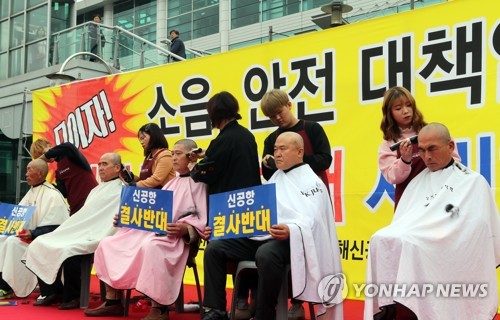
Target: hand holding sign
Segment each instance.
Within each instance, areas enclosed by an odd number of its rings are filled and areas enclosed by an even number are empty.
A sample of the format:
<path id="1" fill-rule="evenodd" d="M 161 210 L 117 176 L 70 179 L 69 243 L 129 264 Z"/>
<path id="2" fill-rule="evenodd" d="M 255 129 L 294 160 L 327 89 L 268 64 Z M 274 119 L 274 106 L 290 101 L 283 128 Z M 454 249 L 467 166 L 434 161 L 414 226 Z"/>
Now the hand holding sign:
<path id="1" fill-rule="evenodd" d="M 277 221 L 276 196 L 276 189 L 274 184 L 268 184 L 228 192 L 210 195 L 209 200 L 209 226 L 210 230 L 205 229 L 205 236 L 207 231 L 211 231 L 210 239 L 223 239 L 247 237 L 268 235 L 272 225 L 276 225 Z"/>
<path id="2" fill-rule="evenodd" d="M 167 235 L 167 223 L 171 222 L 172 218 L 173 196 L 173 192 L 168 190 L 163 190 L 125 186 L 122 189 L 118 220 L 116 225 L 126 227 L 148 231 L 163 235 Z"/>
<path id="3" fill-rule="evenodd" d="M 28 206 L 16 205 L 4 203 L 0 203 L 0 235 L 16 235 L 23 229 L 27 228 L 29 222 L 35 210 L 35 206 Z"/>

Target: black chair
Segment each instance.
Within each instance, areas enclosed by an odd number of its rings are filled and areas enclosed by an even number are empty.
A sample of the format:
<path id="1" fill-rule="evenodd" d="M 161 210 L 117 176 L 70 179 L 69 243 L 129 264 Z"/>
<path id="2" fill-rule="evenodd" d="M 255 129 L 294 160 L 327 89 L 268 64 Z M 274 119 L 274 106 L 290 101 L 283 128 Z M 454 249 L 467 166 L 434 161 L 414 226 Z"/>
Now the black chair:
<path id="1" fill-rule="evenodd" d="M 91 270 L 92 268 L 94 255 L 92 254 L 82 255 L 81 264 L 81 278 L 80 301 L 80 309 L 86 309 L 89 303 L 90 289 Z M 105 301 L 106 296 L 106 292 L 105 285 L 101 280 L 100 282 L 100 295 L 101 301 Z"/>

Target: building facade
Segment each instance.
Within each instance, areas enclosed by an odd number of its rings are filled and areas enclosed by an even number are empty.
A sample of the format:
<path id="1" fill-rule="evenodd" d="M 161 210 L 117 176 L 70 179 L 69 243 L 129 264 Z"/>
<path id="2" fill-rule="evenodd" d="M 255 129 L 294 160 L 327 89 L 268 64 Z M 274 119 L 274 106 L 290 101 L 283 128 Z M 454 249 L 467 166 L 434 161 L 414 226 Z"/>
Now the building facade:
<path id="1" fill-rule="evenodd" d="M 31 142 L 32 122 L 31 91 L 53 85 L 45 76 L 58 70 L 63 58 L 57 59 L 57 48 L 64 46 L 73 50 L 83 49 L 89 51 L 88 47 L 78 46 L 85 33 L 78 30 L 78 26 L 90 22 L 95 14 L 102 16 L 102 24 L 110 30 L 115 26 L 157 45 L 164 47 L 170 31 L 174 29 L 180 31 L 180 37 L 187 47 L 207 53 L 217 53 L 276 40 L 322 29 L 318 20 L 330 18 L 320 9 L 332 0 L 80 0 L 0 0 L 0 182 L 0 201 L 14 203 L 27 188 L 17 186 L 24 177 L 24 172 L 29 156 L 26 150 Z M 446 1 L 446 0 L 349 0 L 343 2 L 353 8 L 342 16 L 346 24 L 405 11 Z M 119 45 L 113 43 L 110 34 L 106 34 L 106 47 L 102 49 L 103 59 L 108 62 L 115 51 L 119 50 L 122 61 L 126 61 L 128 56 L 141 50 L 141 40 L 120 36 Z M 88 78 L 104 74 L 95 71 L 92 63 L 82 61 L 79 66 L 91 70 L 81 78 Z M 159 50 L 153 50 L 154 55 Z"/>

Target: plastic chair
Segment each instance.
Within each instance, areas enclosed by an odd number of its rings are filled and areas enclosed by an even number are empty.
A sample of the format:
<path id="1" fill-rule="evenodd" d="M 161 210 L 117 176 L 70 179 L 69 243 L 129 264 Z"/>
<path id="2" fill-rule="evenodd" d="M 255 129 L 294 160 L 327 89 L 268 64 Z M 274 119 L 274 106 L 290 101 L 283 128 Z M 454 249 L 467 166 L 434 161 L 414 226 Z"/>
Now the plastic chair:
<path id="1" fill-rule="evenodd" d="M 286 272 L 284 273 L 283 278 L 282 284 L 278 298 L 278 303 L 276 307 L 276 320 L 288 320 L 288 276 L 291 269 L 289 263 L 286 268 Z M 245 270 L 252 269 L 256 270 L 257 268 L 255 261 L 240 261 L 237 266 L 235 274 L 234 287 L 232 296 L 231 313 L 230 319 L 234 320 L 235 311 L 239 285 L 240 284 L 241 272 Z M 311 320 L 316 319 L 314 311 L 313 303 L 309 302 L 309 307 Z"/>
<path id="2" fill-rule="evenodd" d="M 81 278 L 80 301 L 80 309 L 86 309 L 89 303 L 91 271 L 92 267 L 94 254 L 88 254 L 82 256 L 81 263 Z M 100 280 L 100 295 L 101 301 L 105 301 L 106 296 L 105 291 L 106 293 L 105 284 Z"/>

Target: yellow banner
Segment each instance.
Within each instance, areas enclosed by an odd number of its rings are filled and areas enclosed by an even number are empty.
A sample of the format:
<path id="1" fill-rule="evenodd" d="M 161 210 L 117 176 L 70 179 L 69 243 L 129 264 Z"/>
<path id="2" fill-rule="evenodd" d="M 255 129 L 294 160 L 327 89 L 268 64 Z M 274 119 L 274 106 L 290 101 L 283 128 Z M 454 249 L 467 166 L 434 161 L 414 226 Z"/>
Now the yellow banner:
<path id="1" fill-rule="evenodd" d="M 66 140 L 75 143 L 95 166 L 101 154 L 108 151 L 118 152 L 136 175 L 142 162 L 142 148 L 137 138 L 137 128 L 148 122 L 158 123 L 163 129 L 171 146 L 178 139 L 190 137 L 205 149 L 217 133 L 211 131 L 204 105 L 212 95 L 222 90 L 229 91 L 238 98 L 243 119 L 239 122 L 250 129 L 256 137 L 261 153 L 265 137 L 275 129 L 259 110 L 259 103 L 264 93 L 274 87 L 287 91 L 294 101 L 293 111 L 300 118 L 320 122 L 328 135 L 334 160 L 329 175 L 344 272 L 350 284 L 364 282 L 367 253 L 370 236 L 377 230 L 389 224 L 393 215 L 392 187 L 382 178 L 378 169 L 377 150 L 383 139 L 380 129 L 382 95 L 387 88 L 398 85 L 411 89 L 427 122 L 441 122 L 448 126 L 457 143 L 463 163 L 485 176 L 499 200 L 497 165 L 499 161 L 499 144 L 495 136 L 500 132 L 500 20 L 496 11 L 496 0 L 482 0 L 480 6 L 473 0 L 458 0 L 421 9 L 362 22 L 188 61 L 40 90 L 33 93 L 34 115 L 34 139 L 44 136 L 56 144 Z M 356 298 L 352 289 L 348 297 Z"/>

